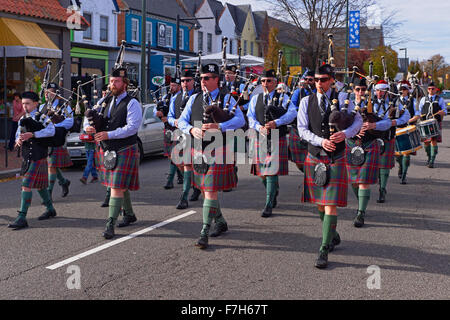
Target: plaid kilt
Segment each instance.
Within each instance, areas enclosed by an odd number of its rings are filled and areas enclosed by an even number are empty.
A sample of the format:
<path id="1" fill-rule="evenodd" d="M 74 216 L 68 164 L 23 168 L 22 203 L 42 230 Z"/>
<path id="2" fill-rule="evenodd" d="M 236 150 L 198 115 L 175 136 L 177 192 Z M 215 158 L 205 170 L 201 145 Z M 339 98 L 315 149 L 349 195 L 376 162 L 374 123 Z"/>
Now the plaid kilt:
<path id="1" fill-rule="evenodd" d="M 292 127 L 290 128 L 289 139 L 289 143 L 288 147 L 289 151 L 289 160 L 297 164 L 303 165 L 304 162 L 308 153 L 307 147 L 307 143 L 303 140 L 300 137 L 297 128 Z"/>
<path id="2" fill-rule="evenodd" d="M 103 166 L 104 152 L 100 146 L 99 151 L 96 151 L 96 158 L 99 175 L 101 181 L 104 186 L 116 189 L 127 189 L 133 191 L 139 189 L 139 177 L 138 173 L 139 165 L 139 159 L 140 157 L 138 145 L 133 145 L 117 153 L 117 164 L 114 170 L 108 170 Z"/>
<path id="3" fill-rule="evenodd" d="M 73 165 L 72 160 L 71 162 L 70 156 L 66 147 L 62 146 L 60 147 L 54 147 L 52 148 L 53 150 L 51 154 L 48 158 L 48 163 L 49 167 L 54 168 L 60 168 L 69 167 Z"/>
<path id="4" fill-rule="evenodd" d="M 346 164 L 346 157 L 343 156 L 339 159 L 335 160 L 334 164 L 331 164 L 331 160 L 326 156 L 321 156 L 320 159 L 317 158 L 308 153 L 307 157 L 304 164 L 304 187 L 302 197 L 302 202 L 308 202 L 324 206 L 330 206 L 347 207 L 347 200 L 348 184 Z M 319 187 L 314 184 L 314 172 L 315 166 L 320 162 L 330 165 L 330 179 L 328 184 L 323 187 Z"/>
<path id="5" fill-rule="evenodd" d="M 365 153 L 365 163 L 361 166 L 354 166 L 347 162 L 346 167 L 347 167 L 349 183 L 356 184 L 376 184 L 378 179 L 380 150 L 378 142 L 375 140 L 370 143 L 366 146 L 363 146 Z M 346 142 L 346 155 L 348 156 L 351 152 L 352 148 L 356 145 L 354 139 L 347 139 Z"/>
<path id="6" fill-rule="evenodd" d="M 438 125 L 440 130 L 441 135 L 440 133 L 438 136 L 424 140 L 425 143 L 431 143 L 432 139 L 436 139 L 437 143 L 442 143 L 442 121 L 440 121 L 439 123 L 438 121 Z"/>
<path id="7" fill-rule="evenodd" d="M 168 144 L 164 138 L 164 155 L 165 156 L 171 159 L 171 153 L 174 146 L 176 142 L 177 141 L 172 141 L 169 143 Z M 164 137 L 165 137 L 166 132 L 166 128 L 164 128 Z"/>
<path id="8" fill-rule="evenodd" d="M 226 164 L 226 152 L 232 152 L 224 147 L 218 148 L 211 154 L 218 159 L 223 159 L 223 164 L 215 163 L 209 166 L 208 172 L 205 174 L 201 174 L 193 170 L 194 174 L 194 178 L 192 182 L 193 186 L 203 191 L 208 192 L 215 192 L 232 189 L 236 187 L 237 183 L 235 174 L 234 170 L 235 164 Z M 192 148 L 191 152 L 192 158 L 194 154 L 194 148 Z M 195 164 L 192 162 L 193 166 Z"/>
<path id="9" fill-rule="evenodd" d="M 383 154 L 379 156 L 379 168 L 382 169 L 390 169 L 394 168 L 395 164 L 395 138 L 389 141 L 384 141 L 385 145 L 385 150 Z"/>
<path id="10" fill-rule="evenodd" d="M 253 163 L 251 167 L 251 174 L 259 176 L 285 175 L 289 175 L 288 153 L 288 145 L 286 136 L 279 138 L 279 152 L 272 155 L 266 154 L 264 159 L 260 159 L 260 146 L 262 142 L 265 142 L 265 140 L 261 142 L 259 139 L 253 139 L 252 158 Z M 278 163 L 278 166 L 271 164 L 273 163 Z"/>
<path id="11" fill-rule="evenodd" d="M 41 190 L 48 187 L 48 167 L 47 159 L 46 158 L 36 161 L 32 161 L 28 170 L 23 177 L 22 182 L 22 187 L 24 187 Z"/>

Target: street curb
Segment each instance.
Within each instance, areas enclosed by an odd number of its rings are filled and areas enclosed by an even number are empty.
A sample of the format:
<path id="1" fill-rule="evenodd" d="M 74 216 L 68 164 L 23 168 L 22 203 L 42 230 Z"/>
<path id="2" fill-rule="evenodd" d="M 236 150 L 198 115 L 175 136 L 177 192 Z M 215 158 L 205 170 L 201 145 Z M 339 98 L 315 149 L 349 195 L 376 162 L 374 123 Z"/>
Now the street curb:
<path id="1" fill-rule="evenodd" d="M 18 169 L 14 169 L 2 171 L 0 171 L 0 179 L 3 179 L 16 177 L 17 176 L 15 175 L 20 173 L 20 168 Z"/>

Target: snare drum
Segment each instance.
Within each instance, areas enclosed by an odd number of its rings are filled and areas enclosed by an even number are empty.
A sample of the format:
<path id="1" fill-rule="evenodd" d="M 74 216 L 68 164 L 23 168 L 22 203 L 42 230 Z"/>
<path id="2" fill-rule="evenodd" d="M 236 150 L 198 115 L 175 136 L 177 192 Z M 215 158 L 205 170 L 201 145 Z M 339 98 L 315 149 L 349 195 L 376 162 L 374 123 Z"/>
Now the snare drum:
<path id="1" fill-rule="evenodd" d="M 425 140 L 429 139 L 433 137 L 436 137 L 440 135 L 440 131 L 438 121 L 435 119 L 429 119 L 419 122 L 417 125 L 418 130 L 422 139 L 422 141 Z"/>
<path id="2" fill-rule="evenodd" d="M 396 130 L 395 149 L 395 155 L 397 156 L 404 155 L 408 155 L 413 153 L 422 148 L 420 136 L 418 131 L 415 126 L 408 126 L 404 128 L 399 128 Z"/>

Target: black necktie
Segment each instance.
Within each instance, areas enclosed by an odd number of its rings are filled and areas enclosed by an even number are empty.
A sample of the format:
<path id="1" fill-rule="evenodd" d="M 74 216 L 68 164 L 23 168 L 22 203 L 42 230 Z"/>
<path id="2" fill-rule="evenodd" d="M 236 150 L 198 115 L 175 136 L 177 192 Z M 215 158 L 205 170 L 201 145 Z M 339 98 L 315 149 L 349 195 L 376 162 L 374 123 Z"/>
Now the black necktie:
<path id="1" fill-rule="evenodd" d="M 209 104 L 208 102 L 209 102 L 208 96 L 205 92 L 203 95 L 203 101 L 206 106 L 210 105 Z"/>
<path id="2" fill-rule="evenodd" d="M 117 97 L 115 96 L 113 96 L 113 99 L 110 107 L 109 116 L 110 117 L 115 110 Z"/>
<path id="3" fill-rule="evenodd" d="M 322 95 L 320 106 L 321 112 L 322 115 L 326 113 L 326 100 L 325 95 Z"/>
<path id="4" fill-rule="evenodd" d="M 264 103 L 267 107 L 269 100 L 269 94 L 264 94 Z"/>

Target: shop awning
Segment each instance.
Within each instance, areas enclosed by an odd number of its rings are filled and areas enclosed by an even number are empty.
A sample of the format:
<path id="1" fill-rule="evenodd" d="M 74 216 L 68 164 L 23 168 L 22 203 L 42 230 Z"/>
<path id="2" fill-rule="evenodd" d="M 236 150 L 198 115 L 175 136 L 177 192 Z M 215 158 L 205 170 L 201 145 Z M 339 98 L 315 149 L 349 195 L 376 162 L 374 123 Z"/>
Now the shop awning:
<path id="1" fill-rule="evenodd" d="M 36 23 L 7 18 L 0 18 L 0 57 L 3 57 L 3 50 L 2 46 L 6 46 L 6 57 L 26 57 L 49 58 L 62 58 L 62 52 L 43 31 Z"/>

